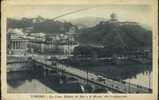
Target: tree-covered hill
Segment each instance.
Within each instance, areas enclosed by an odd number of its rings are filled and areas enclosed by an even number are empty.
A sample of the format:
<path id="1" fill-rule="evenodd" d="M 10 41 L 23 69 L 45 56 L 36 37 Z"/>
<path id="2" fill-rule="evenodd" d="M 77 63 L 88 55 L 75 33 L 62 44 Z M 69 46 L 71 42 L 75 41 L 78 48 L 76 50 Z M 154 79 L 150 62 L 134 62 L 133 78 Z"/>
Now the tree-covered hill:
<path id="1" fill-rule="evenodd" d="M 8 18 L 7 21 L 7 26 L 8 30 L 10 28 L 20 28 L 25 29 L 29 27 L 31 27 L 31 32 L 38 33 L 40 32 L 48 34 L 47 33 L 55 34 L 60 32 L 64 32 L 63 33 L 68 31 L 70 27 L 74 26 L 69 22 L 62 22 L 49 19 L 47 19 L 36 17 L 38 18 L 28 18 L 16 19 Z"/>
<path id="2" fill-rule="evenodd" d="M 86 28 L 79 31 L 80 34 L 79 35 L 77 38 L 78 41 L 82 44 L 86 44 L 91 45 L 89 44 L 97 45 L 101 45 L 105 47 L 114 48 L 136 48 L 151 47 L 152 39 L 152 33 L 151 31 L 144 28 L 138 24 L 133 22 L 112 22 L 108 21 L 106 22 L 101 22 L 95 26 L 91 28 Z"/>

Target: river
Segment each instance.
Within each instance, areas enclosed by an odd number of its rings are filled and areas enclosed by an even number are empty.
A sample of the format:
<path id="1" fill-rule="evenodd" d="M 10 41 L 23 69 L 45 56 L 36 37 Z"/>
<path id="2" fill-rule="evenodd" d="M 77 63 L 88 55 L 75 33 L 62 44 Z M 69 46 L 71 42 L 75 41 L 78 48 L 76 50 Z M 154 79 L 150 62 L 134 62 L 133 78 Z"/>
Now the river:
<path id="1" fill-rule="evenodd" d="M 54 93 L 57 91 L 55 91 L 52 89 L 51 89 L 47 86 L 38 80 L 34 78 L 33 77 L 31 73 L 27 72 L 10 72 L 12 73 L 7 73 L 7 74 L 9 78 L 9 80 L 7 80 L 7 89 L 8 93 Z"/>

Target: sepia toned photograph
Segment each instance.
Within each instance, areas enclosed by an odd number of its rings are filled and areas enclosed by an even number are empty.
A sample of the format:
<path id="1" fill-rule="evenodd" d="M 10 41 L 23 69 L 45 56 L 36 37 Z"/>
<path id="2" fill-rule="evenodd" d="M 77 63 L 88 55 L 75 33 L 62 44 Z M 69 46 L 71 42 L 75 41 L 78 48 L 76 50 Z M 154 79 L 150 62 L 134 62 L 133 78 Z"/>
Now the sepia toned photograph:
<path id="1" fill-rule="evenodd" d="M 131 94 L 152 93 L 152 79 L 153 81 L 152 72 L 152 31 L 150 6 L 146 5 L 118 5 L 96 6 L 53 6 L 49 5 L 45 6 L 37 6 L 39 5 L 29 6 L 25 5 L 23 6 L 12 6 L 12 12 L 7 18 L 6 28 L 7 70 L 7 93 L 106 93 L 110 94 L 115 93 L 129 93 Z"/>

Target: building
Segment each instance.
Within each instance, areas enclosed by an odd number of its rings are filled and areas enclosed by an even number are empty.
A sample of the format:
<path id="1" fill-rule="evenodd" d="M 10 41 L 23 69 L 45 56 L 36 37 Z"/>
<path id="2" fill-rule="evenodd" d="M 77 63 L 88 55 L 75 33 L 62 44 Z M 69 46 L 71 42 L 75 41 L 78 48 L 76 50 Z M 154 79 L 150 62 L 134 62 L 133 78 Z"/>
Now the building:
<path id="1" fill-rule="evenodd" d="M 8 44 L 7 48 L 8 46 L 7 53 L 10 55 L 26 55 L 26 54 L 28 50 L 28 40 L 26 38 L 22 37 L 19 36 L 14 34 L 15 35 L 9 35 L 8 37 L 8 41 L 7 46 Z"/>
<path id="2" fill-rule="evenodd" d="M 117 22 L 118 21 L 117 17 L 115 13 L 113 13 L 109 16 L 111 17 L 110 22 Z"/>
<path id="3" fill-rule="evenodd" d="M 134 26 L 139 25 L 137 22 L 126 21 L 122 22 L 118 20 L 117 15 L 114 13 L 113 12 L 110 16 L 110 19 L 107 21 L 106 22 L 106 23 L 110 23 L 116 25 L 122 25 L 120 26 L 125 25 L 136 25 Z M 105 22 L 101 22 L 104 24 Z"/>

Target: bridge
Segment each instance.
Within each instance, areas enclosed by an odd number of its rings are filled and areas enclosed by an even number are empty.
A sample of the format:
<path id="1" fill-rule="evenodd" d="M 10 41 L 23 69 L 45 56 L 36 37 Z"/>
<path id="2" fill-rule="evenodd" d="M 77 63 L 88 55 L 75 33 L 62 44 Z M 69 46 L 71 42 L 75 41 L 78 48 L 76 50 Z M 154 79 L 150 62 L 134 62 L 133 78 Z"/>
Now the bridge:
<path id="1" fill-rule="evenodd" d="M 43 65 L 50 66 L 50 68 L 56 68 L 65 72 L 72 74 L 74 76 L 76 76 L 93 83 L 96 84 L 100 85 L 101 86 L 110 88 L 114 90 L 116 90 L 122 93 L 150 93 L 151 91 L 151 89 L 141 86 L 125 82 L 121 81 L 118 81 L 106 78 L 107 77 L 101 76 L 105 80 L 100 81 L 99 79 L 98 81 L 99 75 L 97 75 L 93 73 L 89 72 L 87 73 L 86 71 L 78 69 L 79 68 L 73 68 L 75 67 L 68 66 L 58 63 L 57 66 L 54 66 L 52 63 L 52 61 L 48 61 L 47 58 L 47 56 L 33 55 L 33 60 L 37 62 L 38 63 L 45 64 Z"/>
<path id="2" fill-rule="evenodd" d="M 152 90 L 148 88 L 134 84 L 129 83 L 122 81 L 118 81 L 104 77 L 104 76 L 99 75 L 89 72 L 84 71 L 74 67 L 63 65 L 65 64 L 58 63 L 57 62 L 56 67 L 53 62 L 54 61 L 48 60 L 48 56 L 38 55 L 34 54 L 26 58 L 31 57 L 33 62 L 39 64 L 43 66 L 47 69 L 51 70 L 52 69 L 58 69 L 58 70 L 63 72 L 66 73 L 70 74 L 70 75 L 81 79 L 82 80 L 87 81 L 92 84 L 94 84 L 100 87 L 112 89 L 112 90 L 122 93 L 150 93 Z M 22 62 L 22 60 L 23 59 L 19 59 L 20 61 L 18 62 Z M 99 77 L 103 79 L 101 80 L 99 80 Z"/>

